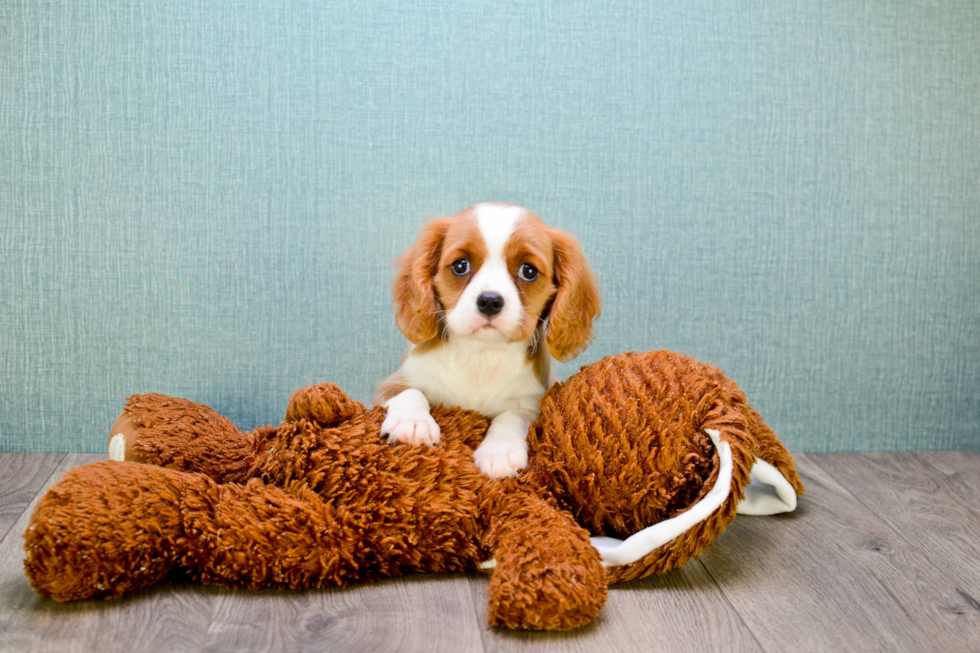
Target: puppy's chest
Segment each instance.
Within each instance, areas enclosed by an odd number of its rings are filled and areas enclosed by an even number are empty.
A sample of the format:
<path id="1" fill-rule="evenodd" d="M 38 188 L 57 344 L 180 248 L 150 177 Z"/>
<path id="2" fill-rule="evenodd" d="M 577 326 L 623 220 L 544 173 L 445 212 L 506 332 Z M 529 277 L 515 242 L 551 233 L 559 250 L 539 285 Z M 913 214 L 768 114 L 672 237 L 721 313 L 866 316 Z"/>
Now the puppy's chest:
<path id="1" fill-rule="evenodd" d="M 447 346 L 437 350 L 409 356 L 404 363 L 403 372 L 411 386 L 423 392 L 431 404 L 455 405 L 478 411 L 490 418 L 510 410 L 530 410 L 535 412 L 544 388 L 535 373 L 533 364 L 528 361 L 524 348 L 512 346 L 500 349 L 468 350 Z"/>

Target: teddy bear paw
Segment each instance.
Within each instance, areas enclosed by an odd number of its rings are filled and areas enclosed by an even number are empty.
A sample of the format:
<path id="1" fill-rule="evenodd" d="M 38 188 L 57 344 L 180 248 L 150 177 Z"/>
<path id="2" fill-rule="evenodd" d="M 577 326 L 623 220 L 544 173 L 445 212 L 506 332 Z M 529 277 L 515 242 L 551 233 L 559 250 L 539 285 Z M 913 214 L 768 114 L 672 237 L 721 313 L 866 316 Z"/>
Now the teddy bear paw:
<path id="1" fill-rule="evenodd" d="M 131 416 L 124 409 L 109 430 L 108 451 L 109 460 L 119 461 L 128 460 L 137 460 L 132 450 L 132 446 L 138 438 L 138 432 Z"/>
<path id="2" fill-rule="evenodd" d="M 126 446 L 126 439 L 124 435 L 120 433 L 111 436 L 108 448 L 108 456 L 110 460 L 119 461 L 125 460 Z"/>
<path id="3" fill-rule="evenodd" d="M 494 441 L 488 438 L 477 449 L 474 453 L 474 461 L 480 470 L 492 478 L 503 478 L 517 476 L 520 471 L 527 467 L 528 459 L 526 441 Z"/>
<path id="4" fill-rule="evenodd" d="M 389 443 L 403 443 L 416 446 L 423 445 L 431 447 L 439 442 L 441 438 L 441 429 L 428 411 L 409 411 L 389 410 L 381 429 L 382 436 L 386 436 Z"/>

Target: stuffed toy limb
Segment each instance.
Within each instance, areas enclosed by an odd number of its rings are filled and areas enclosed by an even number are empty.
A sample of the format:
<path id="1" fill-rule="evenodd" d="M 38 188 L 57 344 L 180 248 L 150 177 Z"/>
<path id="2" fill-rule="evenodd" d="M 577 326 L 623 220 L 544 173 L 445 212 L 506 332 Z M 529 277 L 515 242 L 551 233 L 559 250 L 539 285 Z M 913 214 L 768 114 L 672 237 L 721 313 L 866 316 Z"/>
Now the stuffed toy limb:
<path id="1" fill-rule="evenodd" d="M 379 435 L 384 409 L 367 410 L 330 383 L 313 386 L 294 394 L 282 424 L 245 433 L 206 406 L 161 395 L 132 396 L 111 432 L 111 461 L 73 469 L 40 500 L 25 535 L 25 570 L 37 592 L 62 600 L 115 596 L 152 584 L 179 567 L 202 582 L 235 587 L 301 588 L 345 584 L 417 572 L 452 572 L 478 568 L 491 571 L 489 623 L 512 628 L 563 630 L 589 622 L 605 604 L 607 583 L 667 571 L 698 555 L 740 511 L 761 514 L 792 510 L 802 488 L 790 455 L 746 402 L 742 391 L 715 369 L 674 353 L 661 352 L 615 356 L 587 367 L 547 393 L 529 435 L 530 465 L 519 479 L 490 480 L 472 462 L 489 421 L 474 412 L 439 407 L 432 410 L 444 440 L 434 448 L 386 444 Z"/>
<path id="2" fill-rule="evenodd" d="M 300 588 L 348 584 L 419 572 L 457 572 L 476 568 L 481 561 L 497 560 L 490 589 L 490 623 L 516 628 L 561 629 L 584 624 L 600 610 L 606 599 L 606 574 L 586 532 L 565 515 L 515 481 L 497 484 L 479 472 L 471 458 L 489 423 L 470 411 L 436 408 L 433 413 L 444 434 L 438 449 L 386 444 L 379 436 L 384 410 L 368 411 L 328 383 L 296 393 L 286 414 L 293 421 L 246 435 L 206 406 L 159 395 L 132 396 L 113 432 L 128 462 L 99 462 L 72 470 L 41 499 L 27 532 L 27 574 L 38 591 L 59 600 L 115 596 L 153 584 L 177 567 L 204 583 L 247 588 Z"/>
<path id="3" fill-rule="evenodd" d="M 529 432 L 529 447 L 534 453 L 534 463 L 526 473 L 536 487 L 547 487 L 556 504 L 574 514 L 576 521 L 594 534 L 592 541 L 601 554 L 611 583 L 673 570 L 699 554 L 741 512 L 761 515 L 792 511 L 804 490 L 790 454 L 749 404 L 743 391 L 714 367 L 674 352 L 621 353 L 585 367 L 542 398 L 541 413 Z"/>

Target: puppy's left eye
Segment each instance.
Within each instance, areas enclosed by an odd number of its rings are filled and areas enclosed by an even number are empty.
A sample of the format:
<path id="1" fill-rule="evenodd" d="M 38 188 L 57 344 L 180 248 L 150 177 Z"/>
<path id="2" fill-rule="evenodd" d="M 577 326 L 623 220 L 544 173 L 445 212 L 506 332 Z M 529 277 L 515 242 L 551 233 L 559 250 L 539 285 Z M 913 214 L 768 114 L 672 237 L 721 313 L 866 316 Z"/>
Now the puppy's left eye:
<path id="1" fill-rule="evenodd" d="M 532 282 L 537 278 L 538 274 L 538 270 L 533 266 L 529 264 L 525 263 L 521 267 L 519 271 L 519 275 L 520 279 L 526 282 Z"/>
<path id="2" fill-rule="evenodd" d="M 453 273 L 457 276 L 462 276 L 467 274 L 470 270 L 470 264 L 468 260 L 464 258 L 460 258 L 453 263 L 451 267 Z"/>

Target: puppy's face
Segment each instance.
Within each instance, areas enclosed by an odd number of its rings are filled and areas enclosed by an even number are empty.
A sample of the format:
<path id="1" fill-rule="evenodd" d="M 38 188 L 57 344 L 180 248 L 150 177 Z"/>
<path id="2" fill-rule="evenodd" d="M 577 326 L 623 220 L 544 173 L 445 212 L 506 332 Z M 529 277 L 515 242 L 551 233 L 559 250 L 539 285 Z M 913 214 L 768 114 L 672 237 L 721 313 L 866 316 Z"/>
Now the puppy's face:
<path id="1" fill-rule="evenodd" d="M 540 219 L 518 207 L 491 204 L 478 206 L 456 216 L 444 237 L 438 270 L 433 279 L 437 295 L 445 312 L 445 324 L 450 334 L 492 341 L 522 341 L 530 339 L 546 306 L 558 291 L 553 282 L 553 250 L 549 230 Z"/>
<path id="2" fill-rule="evenodd" d="M 528 341 L 547 317 L 548 325 L 546 342 L 553 356 L 564 361 L 583 350 L 592 337 L 591 321 L 600 314 L 600 301 L 594 279 L 577 243 L 569 235 L 549 227 L 534 214 L 520 207 L 499 203 L 487 203 L 473 206 L 452 217 L 434 221 L 425 226 L 418 240 L 402 257 L 394 292 L 399 327 L 413 343 L 425 342 L 445 332 L 454 337 L 493 342 Z"/>

